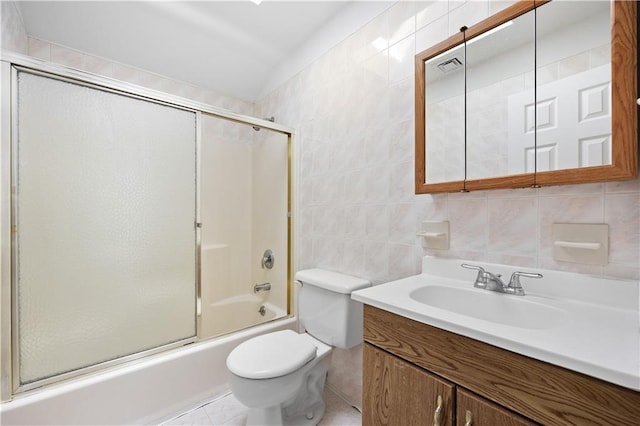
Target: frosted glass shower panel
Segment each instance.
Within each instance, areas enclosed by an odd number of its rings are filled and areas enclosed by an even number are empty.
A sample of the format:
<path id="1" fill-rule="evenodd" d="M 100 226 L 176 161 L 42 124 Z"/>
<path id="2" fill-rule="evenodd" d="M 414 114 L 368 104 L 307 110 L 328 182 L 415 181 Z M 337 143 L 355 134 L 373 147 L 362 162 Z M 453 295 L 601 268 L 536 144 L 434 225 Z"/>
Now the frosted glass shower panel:
<path id="1" fill-rule="evenodd" d="M 19 379 L 24 384 L 196 336 L 196 118 L 194 112 L 27 72 L 22 70 L 18 75 L 18 121 L 14 180 L 17 190 L 14 224 L 17 228 L 15 254 L 18 325 Z"/>

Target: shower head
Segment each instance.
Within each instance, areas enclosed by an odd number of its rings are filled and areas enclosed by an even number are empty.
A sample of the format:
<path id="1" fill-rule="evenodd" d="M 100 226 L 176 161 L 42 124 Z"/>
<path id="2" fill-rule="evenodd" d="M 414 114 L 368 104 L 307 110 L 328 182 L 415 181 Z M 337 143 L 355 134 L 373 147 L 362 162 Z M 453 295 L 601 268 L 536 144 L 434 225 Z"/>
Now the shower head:
<path id="1" fill-rule="evenodd" d="M 272 117 L 264 118 L 264 120 L 272 122 L 275 122 L 275 118 L 274 116 L 270 116 Z M 260 131 L 261 127 L 255 125 L 251 127 L 256 131 Z"/>

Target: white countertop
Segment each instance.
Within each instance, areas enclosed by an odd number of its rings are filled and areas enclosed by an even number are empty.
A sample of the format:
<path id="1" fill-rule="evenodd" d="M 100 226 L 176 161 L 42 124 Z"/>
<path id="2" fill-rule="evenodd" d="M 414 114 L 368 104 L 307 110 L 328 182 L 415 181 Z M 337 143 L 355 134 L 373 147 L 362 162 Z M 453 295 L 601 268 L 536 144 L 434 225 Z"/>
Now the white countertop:
<path id="1" fill-rule="evenodd" d="M 463 261 L 425 257 L 422 274 L 352 292 L 352 299 L 396 314 L 461 335 L 629 388 L 640 391 L 640 327 L 638 281 L 612 280 L 564 272 L 524 269 L 528 272 L 540 272 L 545 276 L 538 280 L 521 279 L 526 296 L 507 295 L 474 288 L 475 271 L 464 270 L 459 266 Z M 563 310 L 566 314 L 559 324 L 546 329 L 522 328 L 480 319 L 439 308 L 414 300 L 409 296 L 412 291 L 425 286 L 436 286 L 462 289 L 483 294 L 491 293 L 498 297 L 523 297 L 529 302 L 542 304 Z M 477 264 L 494 273 L 502 273 L 508 279 L 510 273 L 521 268 L 472 262 L 465 262 Z"/>

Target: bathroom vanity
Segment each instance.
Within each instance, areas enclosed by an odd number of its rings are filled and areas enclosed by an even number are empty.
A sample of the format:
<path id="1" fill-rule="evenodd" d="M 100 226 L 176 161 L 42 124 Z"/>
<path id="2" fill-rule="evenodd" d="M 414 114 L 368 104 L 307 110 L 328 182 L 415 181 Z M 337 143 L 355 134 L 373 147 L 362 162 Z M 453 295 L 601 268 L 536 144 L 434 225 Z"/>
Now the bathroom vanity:
<path id="1" fill-rule="evenodd" d="M 415 424 L 496 426 L 503 425 L 640 425 L 640 357 L 637 282 L 600 279 L 552 271 L 541 271 L 545 277 L 540 280 L 522 281 L 526 296 L 505 295 L 473 288 L 473 274 L 458 271 L 460 262 L 444 261 L 445 266 L 425 258 L 422 269 L 430 272 L 357 292 L 351 297 L 364 303 L 363 425 L 410 425 Z M 454 300 L 450 308 L 445 306 L 446 293 L 451 289 Z M 430 302 L 419 297 L 429 286 L 432 290 Z M 574 289 L 572 282 L 582 289 L 576 297 L 582 300 L 569 299 Z M 479 309 L 474 311 L 468 299 L 476 298 Z M 470 310 L 468 315 L 454 311 L 460 307 Z M 558 311 L 556 316 L 550 315 L 550 306 Z M 506 313 L 506 325 L 501 318 L 502 311 Z M 534 317 L 519 322 L 519 316 Z M 619 297 L 610 294 L 617 291 L 624 293 Z M 605 283 L 604 294 L 598 292 Z M 500 264 L 485 267 L 501 268 Z M 508 325 L 510 315 L 515 319 Z"/>

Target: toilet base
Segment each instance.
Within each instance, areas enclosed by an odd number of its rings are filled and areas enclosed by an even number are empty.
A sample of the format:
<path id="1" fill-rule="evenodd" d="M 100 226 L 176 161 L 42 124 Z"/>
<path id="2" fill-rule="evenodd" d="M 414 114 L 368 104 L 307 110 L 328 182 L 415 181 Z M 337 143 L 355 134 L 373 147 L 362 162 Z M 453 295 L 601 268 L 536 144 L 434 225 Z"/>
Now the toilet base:
<path id="1" fill-rule="evenodd" d="M 327 369 L 323 362 L 318 362 L 307 374 L 302 385 L 291 399 L 276 406 L 255 408 L 250 408 L 247 420 L 247 426 L 314 426 L 318 424 L 324 415 L 325 409 L 325 403 L 323 399 L 323 391 L 326 379 Z"/>

